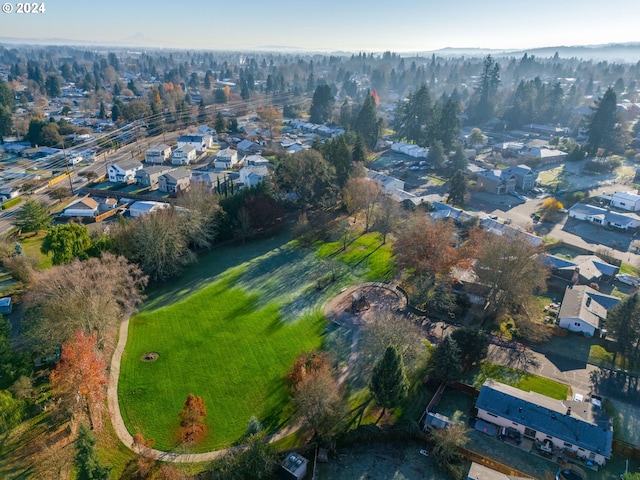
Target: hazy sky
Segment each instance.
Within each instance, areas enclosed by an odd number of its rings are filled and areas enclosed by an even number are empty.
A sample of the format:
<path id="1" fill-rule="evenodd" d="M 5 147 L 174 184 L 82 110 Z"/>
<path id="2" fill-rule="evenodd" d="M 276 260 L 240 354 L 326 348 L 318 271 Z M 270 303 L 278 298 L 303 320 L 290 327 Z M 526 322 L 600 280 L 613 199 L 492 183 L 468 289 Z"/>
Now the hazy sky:
<path id="1" fill-rule="evenodd" d="M 640 33 L 634 24 L 640 16 L 640 0 L 597 1 L 593 0 L 539 0 L 532 2 L 517 0 L 436 0 L 409 0 L 402 2 L 375 0 L 245 0 L 235 1 L 173 0 L 140 1 L 132 0 L 49 0 L 45 2 L 46 12 L 37 14 L 0 13 L 0 36 L 37 39 L 54 38 L 82 41 L 135 43 L 142 36 L 144 46 L 220 49 L 240 49 L 277 46 L 319 50 L 372 51 L 392 50 L 398 52 L 431 50 L 447 47 L 510 48 L 531 48 L 544 46 L 581 45 L 640 41 Z"/>

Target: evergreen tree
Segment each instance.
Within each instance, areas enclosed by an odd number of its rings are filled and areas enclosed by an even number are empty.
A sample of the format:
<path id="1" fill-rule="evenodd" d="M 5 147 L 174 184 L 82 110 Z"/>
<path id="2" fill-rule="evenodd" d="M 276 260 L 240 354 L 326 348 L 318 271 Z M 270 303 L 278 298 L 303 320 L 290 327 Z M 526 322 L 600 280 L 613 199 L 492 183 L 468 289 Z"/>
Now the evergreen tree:
<path id="1" fill-rule="evenodd" d="M 36 232 L 48 228 L 52 220 L 47 211 L 46 207 L 42 204 L 32 199 L 28 199 L 17 212 L 15 224 L 22 232 Z"/>
<path id="2" fill-rule="evenodd" d="M 483 122 L 489 119 L 493 116 L 495 105 L 495 97 L 500 81 L 500 74 L 499 76 L 500 67 L 498 63 L 488 54 L 483 63 L 483 70 L 481 75 L 477 92 L 478 99 L 473 109 L 473 114 L 477 121 Z"/>
<path id="3" fill-rule="evenodd" d="M 615 347 L 615 353 L 614 362 L 618 354 L 622 356 L 629 366 L 637 365 L 640 360 L 640 296 L 637 292 L 625 299 L 613 308 L 607 316 L 606 324 L 609 331 L 617 340 Z"/>
<path id="4" fill-rule="evenodd" d="M 455 171 L 459 170 L 463 172 L 466 171 L 468 165 L 468 161 L 466 156 L 461 145 L 456 145 L 454 154 L 450 158 L 451 167 Z"/>
<path id="5" fill-rule="evenodd" d="M 214 127 L 217 133 L 224 133 L 226 130 L 226 122 L 224 117 L 220 111 L 216 115 L 215 120 Z"/>
<path id="6" fill-rule="evenodd" d="M 328 121 L 331 117 L 334 101 L 330 86 L 325 84 L 326 85 L 320 85 L 315 89 L 310 110 L 310 122 L 313 123 L 320 124 Z"/>
<path id="7" fill-rule="evenodd" d="M 435 141 L 429 150 L 428 157 L 436 171 L 440 171 L 444 167 L 446 159 L 442 142 L 438 141 Z"/>
<path id="8" fill-rule="evenodd" d="M 367 156 L 366 151 L 366 147 L 364 141 L 360 135 L 357 135 L 352 154 L 352 158 L 353 162 L 358 162 L 365 163 Z"/>
<path id="9" fill-rule="evenodd" d="M 467 186 L 465 176 L 461 170 L 457 170 L 450 180 L 450 186 L 448 194 L 448 198 L 447 202 L 455 205 L 462 206 L 464 203 L 464 199 L 467 192 Z"/>
<path id="10" fill-rule="evenodd" d="M 384 408 L 381 417 L 385 412 L 387 408 L 394 408 L 407 396 L 409 384 L 405 372 L 404 365 L 401 356 L 394 345 L 389 345 L 386 349 L 384 356 L 378 361 L 374 367 L 372 376 L 369 387 L 373 396 L 378 404 Z"/>
<path id="11" fill-rule="evenodd" d="M 41 252 L 46 255 L 52 252 L 52 264 L 57 265 L 70 263 L 75 258 L 85 259 L 88 257 L 87 252 L 91 245 L 91 241 L 87 227 L 76 223 L 68 223 L 70 224 L 57 225 L 48 230 L 41 246 Z"/>
<path id="12" fill-rule="evenodd" d="M 51 74 L 47 76 L 45 83 L 45 87 L 46 93 L 49 98 L 59 97 L 62 92 L 59 78 L 56 74 Z"/>
<path id="13" fill-rule="evenodd" d="M 15 108 L 15 103 L 13 90 L 11 88 L 8 83 L 1 79 L 0 80 L 0 106 L 6 106 L 10 112 Z"/>
<path id="14" fill-rule="evenodd" d="M 5 105 L 0 105 L 0 143 L 4 142 L 3 138 L 11 134 L 13 127 L 12 116 L 10 111 Z"/>
<path id="15" fill-rule="evenodd" d="M 592 108 L 592 113 L 588 119 L 587 133 L 588 139 L 585 146 L 587 154 L 593 156 L 597 155 L 599 150 L 602 149 L 606 155 L 613 153 L 618 153 L 622 151 L 624 136 L 623 138 L 621 120 L 617 112 L 617 103 L 615 91 L 610 86 L 607 90 L 602 98 L 598 100 Z"/>
<path id="16" fill-rule="evenodd" d="M 398 138 L 413 142 L 421 146 L 425 147 L 430 143 L 429 132 L 429 123 L 432 117 L 433 109 L 431 97 L 428 89 L 426 85 L 422 85 L 418 90 L 410 94 L 407 102 L 402 102 L 396 107 L 395 114 L 395 128 Z"/>
<path id="17" fill-rule="evenodd" d="M 456 379 L 459 375 L 461 371 L 461 355 L 460 350 L 455 340 L 445 337 L 432 353 L 429 362 L 427 369 L 428 374 L 431 379 L 438 382 Z"/>
<path id="18" fill-rule="evenodd" d="M 378 120 L 376 114 L 376 103 L 374 98 L 370 93 L 365 99 L 364 103 L 358 115 L 354 125 L 354 129 L 358 135 L 362 137 L 368 149 L 372 150 L 376 148 L 381 124 Z"/>
<path id="19" fill-rule="evenodd" d="M 325 159 L 335 168 L 337 185 L 341 188 L 345 185 L 349 177 L 352 161 L 351 154 L 344 135 L 341 135 L 334 139 L 326 141 L 325 143 L 320 145 L 320 151 Z"/>
<path id="20" fill-rule="evenodd" d="M 203 100 L 201 99 L 199 103 L 198 116 L 198 122 L 201 123 L 206 123 L 208 119 L 208 115 L 207 112 L 206 107 Z"/>
<path id="21" fill-rule="evenodd" d="M 99 459 L 95 450 L 95 438 L 89 429 L 85 424 L 81 424 L 79 430 L 78 437 L 76 441 L 76 448 L 77 452 L 74 460 L 74 464 L 77 470 L 77 480 L 108 480 L 110 476 L 111 467 L 102 464 Z"/>

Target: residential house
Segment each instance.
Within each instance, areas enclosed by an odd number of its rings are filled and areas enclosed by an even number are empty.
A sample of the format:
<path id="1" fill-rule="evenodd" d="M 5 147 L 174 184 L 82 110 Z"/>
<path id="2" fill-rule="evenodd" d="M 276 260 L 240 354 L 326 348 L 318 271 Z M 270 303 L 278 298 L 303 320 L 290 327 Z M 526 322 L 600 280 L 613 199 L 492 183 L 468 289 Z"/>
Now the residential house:
<path id="1" fill-rule="evenodd" d="M 524 191 L 528 191 L 534 188 L 536 182 L 538 177 L 538 173 L 530 168 L 529 166 L 522 164 L 506 169 L 505 173 L 514 175 L 516 178 L 516 188 Z"/>
<path id="2" fill-rule="evenodd" d="M 201 135 L 207 135 L 211 136 L 213 141 L 217 141 L 217 133 L 215 129 L 207 125 L 202 125 L 198 127 L 198 134 Z"/>
<path id="3" fill-rule="evenodd" d="M 509 427 L 517 430 L 524 438 L 539 442 L 550 441 L 554 448 L 570 451 L 578 459 L 603 466 L 611 456 L 613 436 L 610 418 L 600 409 L 589 402 L 577 402 L 557 400 L 534 392 L 528 392 L 488 379 L 483 384 L 476 402 L 477 418 L 501 427 Z"/>
<path id="4" fill-rule="evenodd" d="M 575 285 L 567 287 L 558 315 L 558 326 L 573 332 L 582 333 L 586 336 L 593 337 L 597 330 L 601 329 L 601 324 L 606 318 L 608 311 L 617 305 L 621 301 L 616 297 L 604 294 L 585 285 Z"/>
<path id="5" fill-rule="evenodd" d="M 477 187 L 489 193 L 500 195 L 514 191 L 516 186 L 516 176 L 504 170 L 496 169 L 491 169 L 477 174 Z"/>
<path id="6" fill-rule="evenodd" d="M 107 198 L 97 198 L 98 206 L 98 213 L 103 213 L 114 209 L 117 207 L 118 201 L 116 198 L 107 197 Z"/>
<path id="7" fill-rule="evenodd" d="M 154 166 L 146 167 L 137 171 L 135 177 L 136 183 L 145 187 L 148 187 L 153 190 L 157 188 L 158 184 L 158 180 L 160 176 L 171 171 L 176 168 L 171 166 L 165 165 L 152 165 Z"/>
<path id="8" fill-rule="evenodd" d="M 162 209 L 169 208 L 170 206 L 169 204 L 161 202 L 149 201 L 137 201 L 132 204 L 129 208 L 129 215 L 133 218 L 141 217 Z"/>
<path id="9" fill-rule="evenodd" d="M 62 211 L 61 215 L 67 217 L 95 217 L 98 213 L 98 209 L 99 205 L 97 201 L 89 197 L 85 197 L 74 202 L 68 206 Z"/>
<path id="10" fill-rule="evenodd" d="M 170 159 L 171 155 L 171 147 L 164 144 L 158 144 L 146 150 L 145 158 L 145 162 L 155 164 L 161 164 Z"/>
<path id="11" fill-rule="evenodd" d="M 568 281 L 573 281 L 577 279 L 578 283 L 588 284 L 592 282 L 609 281 L 614 278 L 619 271 L 619 267 L 608 263 L 594 255 L 579 255 L 570 260 L 552 255 L 544 254 L 538 259 L 552 270 L 553 275 L 560 277 Z"/>
<path id="12" fill-rule="evenodd" d="M 135 173 L 143 168 L 142 164 L 136 160 L 130 159 L 111 164 L 108 169 L 108 177 L 110 182 L 119 183 L 127 183 L 133 181 L 135 178 Z"/>
<path id="13" fill-rule="evenodd" d="M 598 224 L 607 227 L 613 227 L 618 229 L 625 230 L 640 227 L 640 217 L 633 213 L 619 213 L 595 206 L 584 204 L 576 204 L 570 208 L 568 213 L 569 217 Z"/>
<path id="14" fill-rule="evenodd" d="M 611 206 L 630 211 L 635 212 L 640 210 L 640 195 L 628 191 L 626 192 L 615 192 L 611 197 Z"/>
<path id="15" fill-rule="evenodd" d="M 225 149 L 221 150 L 216 154 L 214 162 L 215 168 L 222 169 L 230 169 L 238 164 L 238 152 L 230 148 Z"/>
<path id="16" fill-rule="evenodd" d="M 501 155 L 506 158 L 513 157 L 517 156 L 520 151 L 524 148 L 524 144 L 517 142 L 505 142 L 492 146 L 492 153 Z"/>
<path id="17" fill-rule="evenodd" d="M 237 148 L 239 153 L 243 155 L 250 155 L 260 153 L 261 149 L 260 145 L 250 140 L 244 139 L 237 144 Z"/>
<path id="18" fill-rule="evenodd" d="M 185 144 L 173 151 L 171 161 L 172 165 L 188 165 L 192 162 L 196 160 L 196 150 L 193 146 Z"/>
<path id="19" fill-rule="evenodd" d="M 196 150 L 197 154 L 205 153 L 207 149 L 213 147 L 213 139 L 211 135 L 206 135 L 195 134 L 191 135 L 183 135 L 178 137 L 177 144 L 178 148 L 180 148 L 188 145 L 193 147 Z"/>
<path id="20" fill-rule="evenodd" d="M 496 220 L 490 218 L 486 218 L 480 222 L 481 227 L 496 235 L 504 236 L 526 240 L 532 247 L 540 247 L 545 241 L 540 237 L 519 229 L 514 226 L 505 224 Z"/>
<path id="21" fill-rule="evenodd" d="M 566 161 L 568 153 L 559 150 L 551 149 L 544 147 L 527 147 L 526 149 L 521 151 L 521 154 L 535 157 L 539 160 L 541 165 L 546 165 L 554 163 L 560 163 Z"/>
<path id="22" fill-rule="evenodd" d="M 566 135 L 570 132 L 567 128 L 563 128 L 549 125 L 537 124 L 528 124 L 523 127 L 526 131 L 529 131 L 543 135 L 554 136 L 559 136 Z"/>
<path id="23" fill-rule="evenodd" d="M 372 170 L 367 170 L 367 178 L 376 181 L 383 189 L 387 194 L 391 194 L 396 191 L 405 189 L 405 183 L 401 180 L 390 176 L 383 173 Z"/>
<path id="24" fill-rule="evenodd" d="M 394 151 L 416 158 L 427 158 L 429 152 L 428 148 L 424 148 L 414 144 L 409 144 L 405 142 L 398 142 L 392 144 L 390 148 Z"/>
<path id="25" fill-rule="evenodd" d="M 301 480 L 306 476 L 307 470 L 308 460 L 295 452 L 290 452 L 281 465 L 283 477 L 289 480 Z"/>
<path id="26" fill-rule="evenodd" d="M 443 219 L 451 219 L 455 222 L 462 222 L 470 220 L 473 218 L 473 215 L 463 210 L 441 202 L 433 201 L 431 203 L 434 209 L 434 211 L 430 213 L 431 217 L 436 220 Z"/>
<path id="27" fill-rule="evenodd" d="M 269 166 L 270 162 L 267 159 L 260 155 L 256 154 L 257 155 L 249 155 L 245 157 L 244 164 L 246 166 Z"/>
<path id="28" fill-rule="evenodd" d="M 239 170 L 240 182 L 244 184 L 245 187 L 249 188 L 255 186 L 260 183 L 269 175 L 269 171 L 268 167 L 264 165 L 254 166 L 249 166 L 247 165 Z"/>
<path id="29" fill-rule="evenodd" d="M 158 183 L 159 189 L 161 192 L 174 193 L 179 193 L 188 190 L 190 186 L 191 171 L 186 169 L 177 169 L 159 176 Z"/>

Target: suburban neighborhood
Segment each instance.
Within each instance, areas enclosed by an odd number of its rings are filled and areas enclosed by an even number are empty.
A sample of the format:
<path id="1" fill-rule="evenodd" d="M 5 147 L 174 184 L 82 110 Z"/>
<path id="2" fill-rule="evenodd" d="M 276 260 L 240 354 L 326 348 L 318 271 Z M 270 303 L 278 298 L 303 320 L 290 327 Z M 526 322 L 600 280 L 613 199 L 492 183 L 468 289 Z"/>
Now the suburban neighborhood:
<path id="1" fill-rule="evenodd" d="M 640 92 L 638 61 L 570 56 L 572 50 L 417 54 L 248 52 L 6 44 L 0 39 L 0 348 L 0 478 L 245 479 L 263 478 L 498 479 L 640 479 Z"/>

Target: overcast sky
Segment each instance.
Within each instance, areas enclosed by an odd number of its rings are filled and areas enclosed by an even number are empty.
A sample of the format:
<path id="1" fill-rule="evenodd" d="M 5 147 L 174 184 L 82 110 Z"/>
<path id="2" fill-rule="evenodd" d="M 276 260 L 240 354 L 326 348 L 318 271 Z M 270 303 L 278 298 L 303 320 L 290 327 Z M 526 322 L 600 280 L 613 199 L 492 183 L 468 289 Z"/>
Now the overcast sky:
<path id="1" fill-rule="evenodd" d="M 156 1 L 138 0 L 49 0 L 45 2 L 46 12 L 35 14 L 0 13 L 0 36 L 36 39 L 58 38 L 77 41 L 137 43 L 144 46 L 219 49 L 244 49 L 264 47 L 283 47 L 335 51 L 390 51 L 401 52 L 432 50 L 447 47 L 508 48 L 521 49 L 549 46 L 592 45 L 596 44 L 640 41 L 640 34 L 635 24 L 640 16 L 640 0 L 617 0 L 610 2 L 590 0 L 539 0 L 532 2 L 517 0 L 409 0 L 402 2 L 374 0 L 246 0 L 222 2 L 218 0 Z"/>

